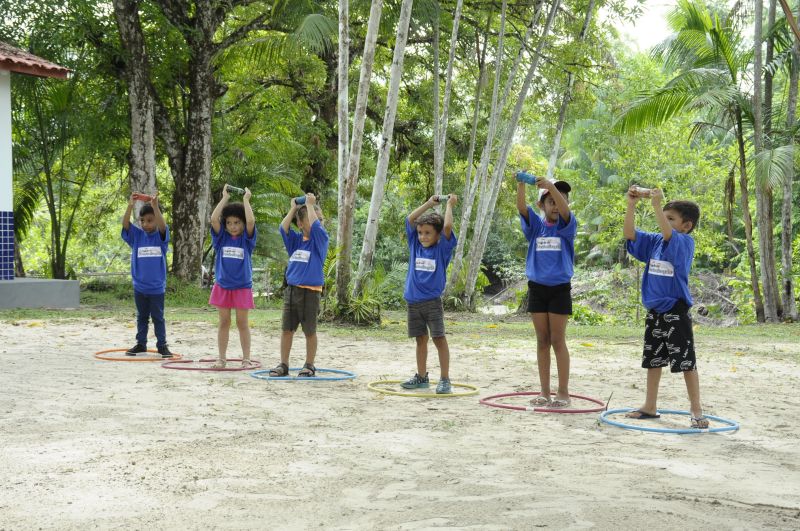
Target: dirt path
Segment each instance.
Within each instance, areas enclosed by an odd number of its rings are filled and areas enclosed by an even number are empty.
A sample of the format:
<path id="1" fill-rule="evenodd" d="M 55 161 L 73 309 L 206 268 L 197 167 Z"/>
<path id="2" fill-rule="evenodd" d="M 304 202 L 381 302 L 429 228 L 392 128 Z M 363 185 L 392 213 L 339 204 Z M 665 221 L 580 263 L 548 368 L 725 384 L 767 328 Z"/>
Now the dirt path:
<path id="1" fill-rule="evenodd" d="M 800 428 L 796 420 L 800 382 L 796 344 L 739 344 L 733 336 L 730 341 L 699 342 L 702 391 L 707 412 L 740 421 L 743 429 L 733 434 L 682 436 L 634 432 L 597 424 L 596 415 L 547 415 L 500 410 L 479 405 L 476 398 L 422 400 L 379 395 L 366 389 L 366 383 L 383 377 L 397 379 L 412 373 L 413 344 L 341 338 L 321 332 L 319 366 L 357 371 L 356 381 L 312 384 L 263 382 L 242 373 L 204 373 L 163 370 L 158 364 L 101 362 L 92 358 L 93 351 L 128 344 L 131 327 L 110 320 L 0 322 L 0 353 L 4 362 L 0 380 L 0 529 L 263 529 L 267 528 L 412 529 L 439 527 L 492 529 L 581 528 L 617 529 L 800 528 Z M 572 392 L 605 399 L 613 392 L 612 407 L 638 406 L 643 397 L 644 372 L 636 367 L 640 348 L 634 341 L 617 344 L 570 339 L 573 361 Z M 482 395 L 529 389 L 536 358 L 528 342 L 499 343 L 497 336 L 452 338 L 454 380 L 479 385 Z M 204 323 L 174 323 L 170 329 L 174 351 L 204 355 L 214 352 L 215 330 Z M 664 374 L 660 407 L 686 409 L 682 378 Z M 254 332 L 253 352 L 269 352 L 264 365 L 274 365 L 279 338 Z"/>

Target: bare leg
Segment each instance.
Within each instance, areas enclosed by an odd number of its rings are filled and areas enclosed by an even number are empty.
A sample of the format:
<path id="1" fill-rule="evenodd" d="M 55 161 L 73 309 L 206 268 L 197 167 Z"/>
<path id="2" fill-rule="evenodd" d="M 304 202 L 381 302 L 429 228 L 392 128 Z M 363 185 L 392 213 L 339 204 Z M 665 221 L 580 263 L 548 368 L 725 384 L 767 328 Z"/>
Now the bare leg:
<path id="1" fill-rule="evenodd" d="M 432 339 L 438 351 L 439 361 L 440 362 L 441 378 L 449 378 L 449 348 L 446 336 L 437 337 Z"/>
<path id="2" fill-rule="evenodd" d="M 286 330 L 282 331 L 280 348 L 281 362 L 288 366 L 289 360 L 289 355 L 292 347 L 294 331 Z"/>
<path id="3" fill-rule="evenodd" d="M 427 372 L 426 364 L 428 351 L 427 353 L 428 336 L 426 335 L 416 337 L 416 350 L 417 372 L 423 378 Z"/>
<path id="4" fill-rule="evenodd" d="M 549 321 L 547 313 L 532 313 L 531 316 L 537 339 L 537 360 L 541 392 L 541 396 L 549 399 L 551 391 L 550 388 L 550 347 L 551 345 L 550 340 Z"/>
<path id="5" fill-rule="evenodd" d="M 248 309 L 236 309 L 236 322 L 239 335 L 243 355 L 242 358 L 244 363 L 250 360 L 251 336 L 248 318 Z"/>
<path id="6" fill-rule="evenodd" d="M 231 309 L 218 307 L 219 322 L 218 327 L 218 362 L 213 366 L 217 368 L 225 368 L 226 355 L 229 338 L 229 332 L 231 321 Z"/>
<path id="7" fill-rule="evenodd" d="M 699 378 L 697 370 L 687 371 L 683 373 L 685 381 L 690 402 L 690 411 L 693 417 L 698 418 L 702 417 L 703 413 L 702 407 L 700 399 Z"/>
<path id="8" fill-rule="evenodd" d="M 662 367 L 657 368 L 652 368 L 648 369 L 647 378 L 647 386 L 645 404 L 639 408 L 639 411 L 652 415 L 657 414 L 657 399 L 660 381 L 662 373 Z M 628 413 L 626 416 L 633 418 L 639 418 L 638 413 L 634 411 Z"/>
<path id="9" fill-rule="evenodd" d="M 315 358 L 317 353 L 318 339 L 316 333 L 314 334 L 305 336 L 306 340 L 306 364 L 314 365 Z"/>
<path id="10" fill-rule="evenodd" d="M 560 314 L 548 313 L 549 320 L 550 340 L 556 358 L 559 384 L 555 399 L 569 401 L 569 387 L 570 361 L 568 348 L 566 342 L 566 329 L 569 316 Z"/>

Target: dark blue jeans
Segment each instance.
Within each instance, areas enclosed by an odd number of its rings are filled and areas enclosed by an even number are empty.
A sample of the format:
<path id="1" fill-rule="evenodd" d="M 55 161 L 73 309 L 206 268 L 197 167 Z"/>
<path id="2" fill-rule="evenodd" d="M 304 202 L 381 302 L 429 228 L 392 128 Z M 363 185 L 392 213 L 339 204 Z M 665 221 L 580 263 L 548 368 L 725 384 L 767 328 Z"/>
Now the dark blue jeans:
<path id="1" fill-rule="evenodd" d="M 135 302 L 137 310 L 137 333 L 136 337 L 137 343 L 146 346 L 147 342 L 149 320 L 152 317 L 158 348 L 162 347 L 167 345 L 166 336 L 166 329 L 164 315 L 164 294 L 152 295 L 147 295 L 139 292 L 135 292 Z"/>

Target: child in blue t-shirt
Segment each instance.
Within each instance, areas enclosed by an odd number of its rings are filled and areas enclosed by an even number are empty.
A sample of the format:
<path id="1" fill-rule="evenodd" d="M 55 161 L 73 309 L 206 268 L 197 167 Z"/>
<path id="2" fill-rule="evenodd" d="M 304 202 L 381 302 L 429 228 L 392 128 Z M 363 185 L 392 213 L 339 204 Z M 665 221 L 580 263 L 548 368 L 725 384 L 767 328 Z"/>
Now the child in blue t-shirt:
<path id="1" fill-rule="evenodd" d="M 289 372 L 289 359 L 294 333 L 301 324 L 306 340 L 306 358 L 298 377 L 314 377 L 316 370 L 314 363 L 317 349 L 316 327 L 324 281 L 323 268 L 328 251 L 329 237 L 321 222 L 321 213 L 314 194 L 306 193 L 304 205 L 298 205 L 294 197 L 291 201 L 290 209 L 282 221 L 279 228 L 289 259 L 285 275 L 287 284 L 284 293 L 281 342 L 280 351 L 281 361 L 276 367 L 270 370 L 269 375 L 274 377 L 287 376 Z M 295 221 L 300 233 L 291 229 L 291 221 Z"/>
<path id="2" fill-rule="evenodd" d="M 151 197 L 134 192 L 130 197 L 127 209 L 123 216 L 121 234 L 122 238 L 131 248 L 131 271 L 137 315 L 137 327 L 136 344 L 125 353 L 130 357 L 147 351 L 147 341 L 149 321 L 152 317 L 158 353 L 164 358 L 173 357 L 167 344 L 164 314 L 164 303 L 166 284 L 166 256 L 169 240 L 169 229 L 160 210 L 157 194 Z M 139 227 L 129 221 L 135 204 L 138 199 L 147 199 L 150 204 L 144 204 L 139 213 Z"/>
<path id="3" fill-rule="evenodd" d="M 211 237 L 216 256 L 215 261 L 215 283 L 208 303 L 218 308 L 219 321 L 218 332 L 218 360 L 213 368 L 225 368 L 232 308 L 236 310 L 236 323 L 239 333 L 242 352 L 242 367 L 251 367 L 250 351 L 251 339 L 248 317 L 249 310 L 254 308 L 252 289 L 252 254 L 256 244 L 257 236 L 254 216 L 250 203 L 251 191 L 246 187 L 242 203 L 229 203 L 228 185 L 224 185 L 222 193 L 222 197 L 211 215 Z"/>
<path id="4" fill-rule="evenodd" d="M 562 408 L 570 406 L 569 383 L 570 358 L 566 340 L 566 329 L 569 317 L 572 313 L 571 280 L 574 270 L 574 245 L 577 229 L 577 221 L 569 209 L 568 198 L 571 187 L 567 182 L 539 179 L 536 183 L 538 190 L 538 207 L 544 215 L 540 218 L 526 202 L 525 184 L 518 175 L 516 203 L 523 232 L 529 244 L 526 261 L 526 273 L 528 280 L 528 301 L 527 310 L 531 315 L 537 341 L 537 361 L 541 391 L 539 395 L 531 401 L 532 405 Z M 551 399 L 550 372 L 551 363 L 550 348 L 555 354 L 558 373 L 558 387 L 555 397 Z"/>
<path id="5" fill-rule="evenodd" d="M 440 196 L 435 195 L 408 215 L 406 222 L 406 230 L 410 255 L 404 297 L 408 304 L 408 336 L 416 338 L 416 351 L 417 373 L 401 385 L 406 389 L 429 388 L 428 372 L 426 368 L 429 331 L 438 352 L 441 374 L 436 390 L 436 394 L 448 394 L 452 392 L 449 374 L 449 349 L 445 333 L 443 308 L 441 296 L 446 284 L 446 271 L 457 243 L 457 237 L 453 230 L 453 218 L 452 209 L 457 201 L 457 196 L 451 193 L 447 200 L 444 218 L 436 212 L 424 213 L 438 204 Z"/>
<path id="6" fill-rule="evenodd" d="M 627 193 L 627 207 L 624 225 L 624 235 L 627 241 L 627 252 L 646 264 L 642 282 L 642 301 L 647 309 L 642 367 L 648 369 L 646 398 L 642 407 L 627 414 L 628 418 L 641 419 L 658 418 L 657 401 L 658 389 L 663 367 L 670 366 L 672 373 L 683 372 L 690 404 L 691 427 L 703 429 L 708 427 L 709 423 L 702 410 L 691 317 L 688 312 L 693 303 L 688 286 L 688 278 L 694 255 L 694 241 L 690 234 L 696 226 L 700 216 L 699 205 L 689 201 L 672 201 L 661 207 L 663 192 L 659 189 L 647 190 L 632 186 Z M 647 233 L 636 229 L 634 219 L 636 203 L 648 194 L 661 232 Z"/>

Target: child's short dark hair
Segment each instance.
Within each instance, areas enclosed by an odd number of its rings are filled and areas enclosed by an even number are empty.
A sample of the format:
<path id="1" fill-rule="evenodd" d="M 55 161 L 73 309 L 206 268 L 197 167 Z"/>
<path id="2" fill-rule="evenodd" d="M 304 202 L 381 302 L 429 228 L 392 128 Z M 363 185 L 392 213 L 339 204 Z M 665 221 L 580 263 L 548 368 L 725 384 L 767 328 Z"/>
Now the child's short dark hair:
<path id="1" fill-rule="evenodd" d="M 306 219 L 308 214 L 307 213 L 307 205 L 302 205 L 296 212 L 296 217 L 295 224 L 298 221 L 302 221 Z M 318 218 L 322 223 L 322 213 L 321 209 L 318 204 L 314 204 L 314 208 Z"/>
<path id="2" fill-rule="evenodd" d="M 246 218 L 245 211 L 243 203 L 238 202 L 227 204 L 223 209 L 221 215 L 221 222 L 224 226 L 228 217 L 235 217 L 240 219 L 244 223 L 246 223 Z"/>
<path id="3" fill-rule="evenodd" d="M 430 225 L 434 228 L 437 233 L 441 233 L 443 229 L 444 221 L 443 217 L 439 213 L 433 212 L 429 212 L 422 215 L 417 219 L 416 224 L 417 226 L 422 225 Z"/>
<path id="4" fill-rule="evenodd" d="M 700 216 L 700 209 L 698 205 L 692 201 L 678 200 L 676 201 L 671 201 L 664 205 L 663 210 L 672 210 L 678 213 L 683 221 L 690 221 L 692 224 L 692 228 L 687 232 L 691 233 L 697 226 Z"/>
<path id="5" fill-rule="evenodd" d="M 154 210 L 151 204 L 144 204 L 141 208 L 139 212 L 139 216 L 140 218 L 148 214 L 153 214 L 154 216 Z"/>

